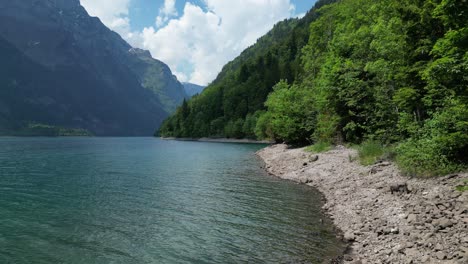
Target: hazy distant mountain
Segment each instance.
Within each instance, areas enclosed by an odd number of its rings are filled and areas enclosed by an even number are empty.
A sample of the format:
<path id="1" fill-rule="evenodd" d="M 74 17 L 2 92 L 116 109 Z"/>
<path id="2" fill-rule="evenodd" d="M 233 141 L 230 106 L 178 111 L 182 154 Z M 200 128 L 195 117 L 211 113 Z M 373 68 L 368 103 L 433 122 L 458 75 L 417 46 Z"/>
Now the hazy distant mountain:
<path id="1" fill-rule="evenodd" d="M 134 56 L 130 56 L 127 65 L 134 73 L 138 78 L 142 86 L 154 92 L 157 96 L 166 112 L 171 113 L 180 105 L 186 96 L 186 94 L 183 86 L 172 73 L 169 67 L 165 64 L 158 60 L 153 59 L 149 51 L 136 48 L 133 48 L 128 51 Z"/>
<path id="2" fill-rule="evenodd" d="M 33 124 L 41 124 L 71 128 L 81 128 L 86 129 L 97 135 L 152 135 L 155 126 L 159 126 L 162 120 L 182 102 L 185 96 L 184 89 L 165 64 L 152 58 L 148 52 L 133 48 L 116 33 L 104 26 L 98 18 L 90 17 L 77 0 L 26 0 L 14 1 L 0 0 L 0 134 L 11 134 Z"/>
<path id="3" fill-rule="evenodd" d="M 197 94 L 199 94 L 204 90 L 206 86 L 202 86 L 190 83 L 183 83 L 183 84 L 185 91 L 185 93 L 189 96 L 187 97 L 192 97 Z"/>

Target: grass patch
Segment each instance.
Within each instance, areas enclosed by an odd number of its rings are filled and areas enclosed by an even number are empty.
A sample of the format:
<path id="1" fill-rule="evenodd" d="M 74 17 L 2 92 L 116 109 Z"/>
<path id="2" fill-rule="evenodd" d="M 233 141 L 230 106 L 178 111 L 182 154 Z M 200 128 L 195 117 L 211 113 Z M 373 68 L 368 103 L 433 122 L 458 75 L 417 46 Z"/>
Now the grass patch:
<path id="1" fill-rule="evenodd" d="M 332 149 L 333 149 L 333 147 L 331 143 L 327 142 L 318 142 L 306 148 L 305 150 L 309 152 L 315 153 L 319 153 L 326 152 Z"/>
<path id="2" fill-rule="evenodd" d="M 380 160 L 389 160 L 393 159 L 394 155 L 392 148 L 383 146 L 380 142 L 369 140 L 364 142 L 360 145 L 356 147 L 358 151 L 358 156 L 361 164 L 365 166 L 371 165 L 375 163 Z"/>
<path id="3" fill-rule="evenodd" d="M 461 191 L 459 192 L 463 192 L 468 191 L 468 180 L 465 180 L 463 183 L 463 184 L 456 186 L 456 190 Z"/>

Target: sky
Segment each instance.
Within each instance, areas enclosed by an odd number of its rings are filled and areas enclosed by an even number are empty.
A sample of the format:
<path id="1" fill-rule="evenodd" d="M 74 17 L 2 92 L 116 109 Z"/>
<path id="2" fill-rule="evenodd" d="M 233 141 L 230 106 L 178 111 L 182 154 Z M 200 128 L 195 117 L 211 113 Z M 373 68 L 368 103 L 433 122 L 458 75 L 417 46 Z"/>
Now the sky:
<path id="1" fill-rule="evenodd" d="M 279 21 L 292 17 L 301 17 L 313 6 L 316 0 L 193 0 L 189 1 L 179 0 L 79 0 L 91 16 L 99 17 L 106 26 L 118 33 L 133 46 L 151 51 L 153 57 L 167 63 L 179 81 L 193 83 L 201 85 L 208 85 L 215 78 L 225 64 L 235 58 L 245 49 L 256 42 L 258 38 L 265 34 Z"/>

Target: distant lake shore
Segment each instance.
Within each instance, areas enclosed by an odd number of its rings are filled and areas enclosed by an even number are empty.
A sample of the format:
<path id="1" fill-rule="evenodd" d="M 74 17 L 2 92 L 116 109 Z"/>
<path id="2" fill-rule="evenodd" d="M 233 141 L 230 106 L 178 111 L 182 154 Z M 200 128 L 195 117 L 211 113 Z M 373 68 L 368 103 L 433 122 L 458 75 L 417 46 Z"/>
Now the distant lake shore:
<path id="1" fill-rule="evenodd" d="M 273 144 L 276 142 L 272 141 L 269 141 L 265 140 L 261 141 L 248 139 L 240 139 L 220 138 L 185 138 L 165 137 L 161 137 L 161 139 L 166 140 L 187 141 L 209 142 L 224 143 L 237 143 L 258 144 Z"/>

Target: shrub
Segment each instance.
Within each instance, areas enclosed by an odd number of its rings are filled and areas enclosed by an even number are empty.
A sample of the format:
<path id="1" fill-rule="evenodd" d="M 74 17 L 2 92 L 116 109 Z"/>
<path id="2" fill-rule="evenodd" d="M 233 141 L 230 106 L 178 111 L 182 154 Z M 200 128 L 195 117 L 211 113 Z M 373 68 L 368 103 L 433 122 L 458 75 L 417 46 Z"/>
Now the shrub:
<path id="1" fill-rule="evenodd" d="M 367 140 L 357 147 L 358 152 L 358 156 L 361 164 L 366 166 L 369 165 L 376 163 L 377 161 L 383 157 L 386 152 L 386 150 L 384 146 L 380 143 L 376 141 L 372 140 Z"/>
<path id="2" fill-rule="evenodd" d="M 448 105 L 442 110 L 434 114 L 432 118 L 426 122 L 418 135 L 402 143 L 397 149 L 397 161 L 403 172 L 413 176 L 432 176 L 441 175 L 462 170 L 466 168 L 466 163 L 468 147 L 468 112 L 467 105 L 459 102 L 458 100 L 449 100 Z"/>
<path id="3" fill-rule="evenodd" d="M 258 113 L 259 117 L 258 117 L 255 129 L 255 134 L 257 138 L 261 140 L 266 139 L 271 140 L 269 139 L 274 139 L 274 135 L 272 131 L 271 124 L 271 113 L 269 112 L 263 112 L 263 111 Z"/>
<path id="4" fill-rule="evenodd" d="M 333 147 L 331 143 L 323 141 L 319 142 L 318 142 L 313 145 L 310 146 L 305 149 L 307 151 L 315 153 L 319 153 L 326 152 L 332 149 Z"/>
<path id="5" fill-rule="evenodd" d="M 440 152 L 440 147 L 437 143 L 430 139 L 411 139 L 399 145 L 397 149 L 397 162 L 402 171 L 406 174 L 412 176 L 434 176 L 437 174 L 445 174 L 455 169 L 453 164 L 447 159 L 447 157 Z"/>
<path id="6" fill-rule="evenodd" d="M 457 186 L 456 185 L 456 190 L 460 191 L 461 192 L 468 191 L 468 180 L 465 180 L 463 183 Z"/>
<path id="7" fill-rule="evenodd" d="M 310 91 L 306 88 L 295 85 L 289 86 L 286 81 L 281 81 L 274 87 L 274 91 L 269 95 L 265 104 L 268 109 L 268 126 L 262 123 L 260 125 L 266 128 L 270 128 L 275 140 L 278 141 L 283 141 L 289 144 L 299 144 L 308 143 L 311 135 L 313 133 L 315 126 L 315 115 L 311 98 Z M 260 123 L 266 120 L 260 119 Z M 263 134 L 269 134 L 265 130 Z"/>

